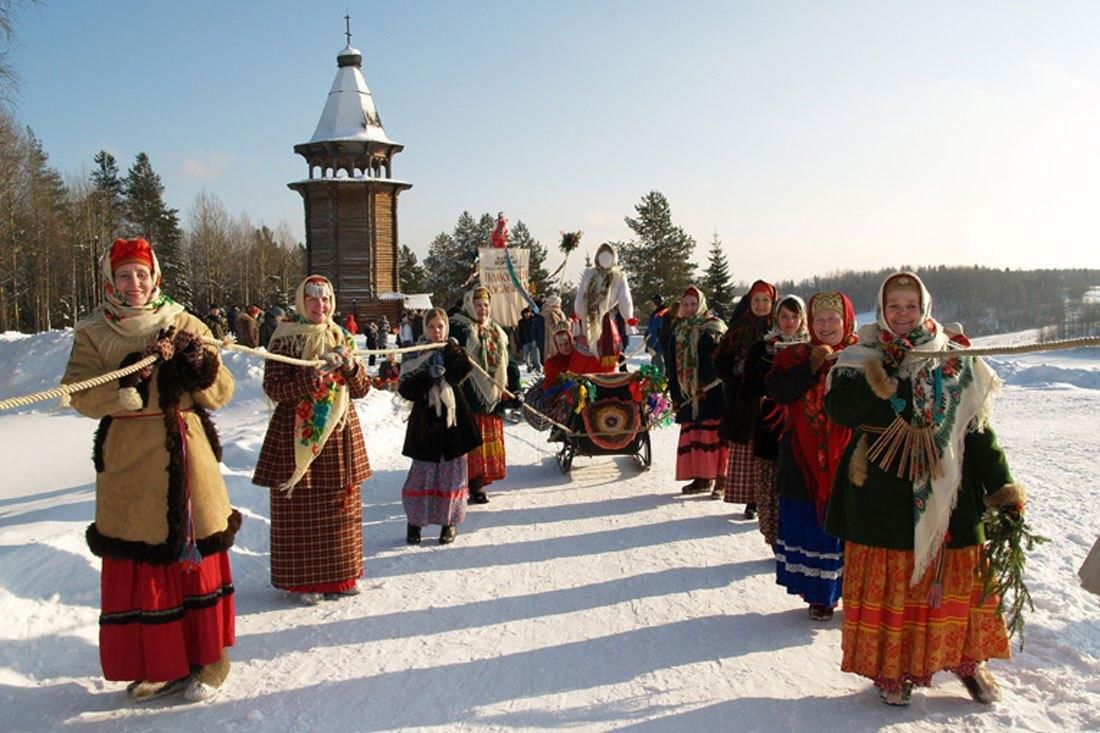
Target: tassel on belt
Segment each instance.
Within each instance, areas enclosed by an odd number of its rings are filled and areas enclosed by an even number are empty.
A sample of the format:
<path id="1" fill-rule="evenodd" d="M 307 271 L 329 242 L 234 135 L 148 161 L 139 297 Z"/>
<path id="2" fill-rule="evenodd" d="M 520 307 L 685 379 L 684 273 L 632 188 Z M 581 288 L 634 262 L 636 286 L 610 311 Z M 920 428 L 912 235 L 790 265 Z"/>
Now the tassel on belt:
<path id="1" fill-rule="evenodd" d="M 866 434 L 877 436 L 868 451 L 868 459 L 888 473 L 890 466 L 897 462 L 896 474 L 898 478 L 914 481 L 923 475 L 940 476 L 939 456 L 934 439 L 934 426 L 914 426 L 897 415 L 886 428 L 872 425 L 860 425 L 860 430 Z"/>

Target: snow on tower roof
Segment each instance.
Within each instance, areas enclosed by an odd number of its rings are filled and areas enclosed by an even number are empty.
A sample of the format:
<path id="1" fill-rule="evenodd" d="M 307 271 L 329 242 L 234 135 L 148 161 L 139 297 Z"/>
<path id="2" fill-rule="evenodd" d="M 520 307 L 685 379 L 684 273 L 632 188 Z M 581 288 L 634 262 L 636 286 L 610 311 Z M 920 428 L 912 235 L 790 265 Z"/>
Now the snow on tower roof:
<path id="1" fill-rule="evenodd" d="M 379 142 L 389 144 L 397 144 L 386 135 L 369 89 L 361 71 L 362 54 L 349 44 L 337 55 L 338 71 L 328 96 L 323 112 L 310 142 L 337 140 L 359 140 Z"/>

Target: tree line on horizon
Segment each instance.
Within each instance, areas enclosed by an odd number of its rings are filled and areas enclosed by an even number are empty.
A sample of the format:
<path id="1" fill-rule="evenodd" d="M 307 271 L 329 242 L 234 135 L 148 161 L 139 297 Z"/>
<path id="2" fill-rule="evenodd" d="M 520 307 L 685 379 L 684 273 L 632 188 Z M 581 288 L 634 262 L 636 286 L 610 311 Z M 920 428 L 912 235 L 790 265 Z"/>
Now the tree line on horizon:
<path id="1" fill-rule="evenodd" d="M 143 237 L 152 244 L 160 262 L 166 294 L 200 314 L 213 305 L 243 304 L 285 305 L 289 292 L 304 275 L 305 251 L 284 222 L 273 228 L 252 223 L 247 214 L 232 216 L 212 193 L 199 192 L 181 225 L 179 211 L 165 204 L 163 183 L 145 153 L 138 153 L 132 166 L 122 175 L 114 156 L 102 149 L 94 157 L 94 169 L 65 178 L 51 165 L 42 144 L 30 129 L 20 129 L 12 115 L 0 108 L 0 329 L 33 332 L 74 325 L 102 301 L 99 260 L 115 238 Z"/>

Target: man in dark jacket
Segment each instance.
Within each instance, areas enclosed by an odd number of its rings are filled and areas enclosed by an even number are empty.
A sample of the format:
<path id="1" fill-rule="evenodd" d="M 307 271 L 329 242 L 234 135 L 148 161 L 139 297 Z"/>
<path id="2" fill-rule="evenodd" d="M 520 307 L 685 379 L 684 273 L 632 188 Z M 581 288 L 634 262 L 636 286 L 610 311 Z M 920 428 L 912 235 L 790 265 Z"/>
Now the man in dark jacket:
<path id="1" fill-rule="evenodd" d="M 662 328 L 668 317 L 668 310 L 665 306 L 661 294 L 657 293 L 649 300 L 653 310 L 648 319 L 645 337 L 646 349 L 650 356 L 652 365 L 658 369 L 661 373 L 665 373 L 664 350 L 661 338 Z"/>

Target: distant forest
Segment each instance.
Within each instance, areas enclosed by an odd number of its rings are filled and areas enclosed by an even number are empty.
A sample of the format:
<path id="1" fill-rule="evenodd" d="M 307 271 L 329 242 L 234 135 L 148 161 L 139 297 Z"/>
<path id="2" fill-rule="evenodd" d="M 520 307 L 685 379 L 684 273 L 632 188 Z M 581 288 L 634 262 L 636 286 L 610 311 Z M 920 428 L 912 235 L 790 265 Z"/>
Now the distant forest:
<path id="1" fill-rule="evenodd" d="M 1094 335 L 1100 332 L 1100 269 L 1014 270 L 979 267 L 938 266 L 912 269 L 924 280 L 933 297 L 933 315 L 941 322 L 961 322 L 971 337 L 1042 327 L 1044 339 L 1052 339 Z M 807 297 L 820 290 L 839 290 L 851 297 L 857 313 L 874 311 L 879 285 L 892 268 L 877 271 L 839 272 L 800 281 L 785 281 L 777 283 L 780 293 L 794 293 Z M 1086 293 L 1095 288 L 1092 295 L 1086 298 Z"/>

